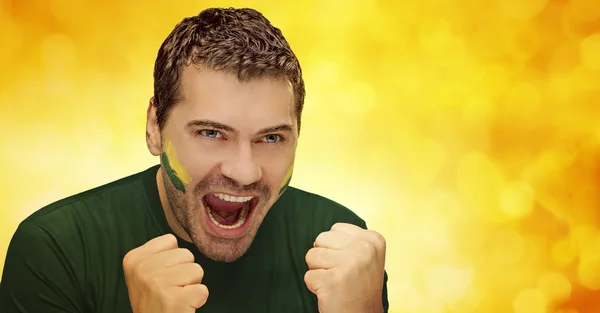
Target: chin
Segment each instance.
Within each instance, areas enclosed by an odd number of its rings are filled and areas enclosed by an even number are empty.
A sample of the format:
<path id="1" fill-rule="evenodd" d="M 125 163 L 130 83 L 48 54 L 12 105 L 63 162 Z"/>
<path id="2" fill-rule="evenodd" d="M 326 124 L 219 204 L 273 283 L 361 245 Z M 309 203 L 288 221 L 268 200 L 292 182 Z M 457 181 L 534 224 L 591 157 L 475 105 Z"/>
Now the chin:
<path id="1" fill-rule="evenodd" d="M 206 229 L 203 221 L 198 221 L 188 232 L 194 244 L 202 255 L 215 261 L 230 263 L 235 261 L 241 257 L 247 252 L 255 237 L 259 225 L 249 227 L 243 235 L 237 238 L 223 238 L 209 233 Z"/>
<path id="2" fill-rule="evenodd" d="M 210 238 L 205 241 L 199 241 L 193 240 L 200 253 L 210 259 L 220 262 L 230 263 L 235 261 L 244 255 L 248 250 L 255 236 L 247 236 L 251 238 L 246 237 L 235 240 L 218 238 Z"/>

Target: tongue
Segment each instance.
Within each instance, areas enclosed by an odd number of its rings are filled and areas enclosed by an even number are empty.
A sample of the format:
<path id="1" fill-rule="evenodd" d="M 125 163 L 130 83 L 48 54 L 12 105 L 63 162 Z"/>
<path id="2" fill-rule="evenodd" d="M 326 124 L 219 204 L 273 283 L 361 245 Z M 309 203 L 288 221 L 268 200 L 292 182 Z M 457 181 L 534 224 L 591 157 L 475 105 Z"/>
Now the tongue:
<path id="1" fill-rule="evenodd" d="M 227 211 L 216 211 L 211 209 L 213 217 L 218 223 L 222 225 L 229 226 L 234 224 L 238 221 L 240 211 L 229 212 Z"/>
<path id="2" fill-rule="evenodd" d="M 217 197 L 212 194 L 210 194 L 205 197 L 205 200 L 210 209 L 213 214 L 213 216 L 218 223 L 222 225 L 233 225 L 237 220 L 241 211 L 240 211 L 247 202 L 231 202 L 223 200 Z"/>

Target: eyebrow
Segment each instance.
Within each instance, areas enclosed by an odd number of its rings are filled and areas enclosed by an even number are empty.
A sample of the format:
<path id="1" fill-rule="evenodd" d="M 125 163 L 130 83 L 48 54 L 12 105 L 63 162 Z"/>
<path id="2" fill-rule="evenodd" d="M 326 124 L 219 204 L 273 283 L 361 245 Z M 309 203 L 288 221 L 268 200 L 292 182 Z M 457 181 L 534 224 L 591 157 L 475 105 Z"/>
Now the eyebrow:
<path id="1" fill-rule="evenodd" d="M 235 132 L 234 128 L 225 124 L 210 120 L 193 120 L 187 123 L 186 128 L 195 127 L 209 127 L 214 129 L 226 131 L 231 132 Z M 264 128 L 257 132 L 258 135 L 276 132 L 293 132 L 293 127 L 289 124 L 280 124 L 275 126 Z"/>
<path id="2" fill-rule="evenodd" d="M 293 128 L 292 125 L 288 124 L 282 124 L 271 127 L 268 127 L 260 130 L 257 134 L 264 134 L 278 132 L 292 132 Z"/>
<path id="3" fill-rule="evenodd" d="M 215 121 L 207 120 L 193 120 L 189 122 L 188 121 L 186 128 L 195 127 L 208 127 L 216 129 L 221 130 L 232 132 L 236 131 L 231 127 L 227 125 Z"/>

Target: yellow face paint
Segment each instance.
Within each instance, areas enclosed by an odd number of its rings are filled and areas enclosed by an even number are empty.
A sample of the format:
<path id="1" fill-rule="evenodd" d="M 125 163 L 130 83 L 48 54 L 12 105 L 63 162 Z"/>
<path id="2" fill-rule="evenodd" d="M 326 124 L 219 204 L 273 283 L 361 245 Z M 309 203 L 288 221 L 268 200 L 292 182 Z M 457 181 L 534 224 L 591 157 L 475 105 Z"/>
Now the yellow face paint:
<path id="1" fill-rule="evenodd" d="M 170 140 L 166 140 L 164 146 L 164 150 L 161 156 L 162 161 L 166 171 L 171 181 L 178 190 L 185 192 L 185 185 L 192 181 L 190 176 L 185 169 L 181 164 L 178 159 L 173 145 Z"/>
<path id="2" fill-rule="evenodd" d="M 288 171 L 285 176 L 282 183 L 279 194 L 280 195 L 286 190 L 289 185 L 291 181 L 291 179 L 294 167 L 292 164 L 288 170 Z"/>

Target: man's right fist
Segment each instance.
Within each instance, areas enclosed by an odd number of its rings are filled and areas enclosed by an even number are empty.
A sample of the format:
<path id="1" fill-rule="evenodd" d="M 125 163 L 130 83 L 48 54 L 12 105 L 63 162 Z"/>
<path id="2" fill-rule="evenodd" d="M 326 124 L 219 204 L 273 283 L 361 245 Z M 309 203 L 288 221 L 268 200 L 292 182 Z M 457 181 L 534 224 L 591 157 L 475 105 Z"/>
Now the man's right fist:
<path id="1" fill-rule="evenodd" d="M 208 290 L 206 286 L 201 284 L 204 272 L 201 266 L 194 262 L 194 256 L 188 249 L 178 248 L 176 237 L 171 234 L 167 234 L 153 239 L 143 245 L 128 252 L 123 259 L 123 266 L 130 302 L 134 313 L 193 313 L 207 302 Z"/>

